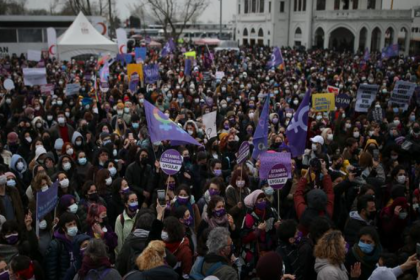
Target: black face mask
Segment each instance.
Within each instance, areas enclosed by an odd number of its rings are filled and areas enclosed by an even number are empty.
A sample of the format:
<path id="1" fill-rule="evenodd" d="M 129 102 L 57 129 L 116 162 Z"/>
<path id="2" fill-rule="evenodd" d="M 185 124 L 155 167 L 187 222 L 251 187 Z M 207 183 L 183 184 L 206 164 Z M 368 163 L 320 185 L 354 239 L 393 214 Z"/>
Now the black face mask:
<path id="1" fill-rule="evenodd" d="M 236 148 L 236 143 L 237 145 L 236 141 L 230 141 L 232 142 L 228 142 L 228 145 L 231 150 L 237 149 Z"/>
<path id="2" fill-rule="evenodd" d="M 99 197 L 97 193 L 93 193 L 88 195 L 89 200 L 93 201 L 97 201 Z"/>
<path id="3" fill-rule="evenodd" d="M 371 211 L 373 212 L 368 212 L 367 217 L 369 220 L 374 220 L 376 216 L 376 211 Z"/>
<path id="4" fill-rule="evenodd" d="M 142 158 L 140 161 L 141 164 L 143 165 L 147 165 L 148 161 L 148 158 Z"/>
<path id="5" fill-rule="evenodd" d="M 102 224 L 100 225 L 104 227 L 105 226 L 109 223 L 109 221 L 108 217 L 104 217 L 106 218 L 102 218 L 102 223 L 99 224 Z"/>

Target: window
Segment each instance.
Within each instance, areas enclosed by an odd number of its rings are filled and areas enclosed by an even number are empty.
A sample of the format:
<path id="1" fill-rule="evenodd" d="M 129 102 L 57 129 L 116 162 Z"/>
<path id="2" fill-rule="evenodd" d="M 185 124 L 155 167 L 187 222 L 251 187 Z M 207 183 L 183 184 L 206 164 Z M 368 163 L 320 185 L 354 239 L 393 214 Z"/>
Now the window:
<path id="1" fill-rule="evenodd" d="M 285 3 L 286 2 L 282 1 L 280 3 L 280 13 L 284 13 L 285 11 Z"/>
<path id="2" fill-rule="evenodd" d="M 298 0 L 299 2 L 299 4 L 298 11 L 302 11 L 302 0 Z"/>
<path id="3" fill-rule="evenodd" d="M 256 6 L 257 2 L 256 1 L 258 0 L 252 0 L 251 5 L 252 13 L 256 13 Z"/>
<path id="4" fill-rule="evenodd" d="M 18 32 L 19 43 L 20 42 L 34 43 L 38 43 L 42 42 L 42 29 L 19 29 Z"/>
<path id="5" fill-rule="evenodd" d="M 308 0 L 302 0 L 303 2 L 303 11 L 306 11 L 306 1 Z"/>
<path id="6" fill-rule="evenodd" d="M 269 11 L 267 12 L 271 13 L 271 0 L 269 3 Z"/>
<path id="7" fill-rule="evenodd" d="M 368 0 L 367 10 L 368 9 L 375 9 L 376 7 L 376 0 Z"/>
<path id="8" fill-rule="evenodd" d="M 241 14 L 241 5 L 239 3 L 238 8 L 238 14 Z"/>
<path id="9" fill-rule="evenodd" d="M 350 8 L 350 4 L 349 1 L 351 0 L 343 0 L 344 6 L 343 4 L 343 9 L 346 10 L 348 10 Z"/>
<path id="10" fill-rule="evenodd" d="M 297 0 L 294 0 L 294 10 L 296 13 L 297 9 Z"/>
<path id="11" fill-rule="evenodd" d="M 295 38 L 301 38 L 302 36 L 302 31 L 300 27 L 299 26 L 296 30 L 295 34 Z"/>
<path id="12" fill-rule="evenodd" d="M 317 3 L 316 10 L 320 11 L 318 10 L 325 10 L 326 8 L 326 0 L 317 0 Z"/>
<path id="13" fill-rule="evenodd" d="M 243 36 L 248 36 L 248 30 L 245 28 L 243 32 Z"/>
<path id="14" fill-rule="evenodd" d="M 249 7 L 248 4 L 249 6 L 248 0 L 244 0 L 244 12 L 245 14 L 249 13 Z"/>
<path id="15" fill-rule="evenodd" d="M 263 13 L 264 13 L 264 7 L 265 9 L 264 4 L 265 0 L 260 0 L 259 10 L 261 10 L 258 12 Z"/>
<path id="16" fill-rule="evenodd" d="M 334 3 L 334 10 L 339 10 L 340 8 L 340 1 L 342 0 L 335 0 Z"/>
<path id="17" fill-rule="evenodd" d="M 358 9 L 358 0 L 353 0 L 353 9 L 356 10 Z"/>
<path id="18" fill-rule="evenodd" d="M 258 37 L 264 37 L 264 33 L 262 28 L 260 28 L 258 32 Z"/>
<path id="19" fill-rule="evenodd" d="M 0 29 L 1 30 L 0 33 L 1 33 L 0 40 L 1 43 L 17 43 L 17 34 L 16 29 Z"/>

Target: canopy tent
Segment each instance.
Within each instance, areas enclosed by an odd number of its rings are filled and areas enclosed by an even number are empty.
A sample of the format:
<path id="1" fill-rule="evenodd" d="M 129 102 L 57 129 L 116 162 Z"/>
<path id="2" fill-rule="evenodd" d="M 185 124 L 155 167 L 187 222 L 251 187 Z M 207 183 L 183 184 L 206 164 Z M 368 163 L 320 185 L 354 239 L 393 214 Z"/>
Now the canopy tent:
<path id="1" fill-rule="evenodd" d="M 92 54 L 96 55 L 108 53 L 112 56 L 116 56 L 118 52 L 117 44 L 108 39 L 99 33 L 92 25 L 81 11 L 70 27 L 58 39 L 58 54 L 60 60 L 69 60 L 75 56 L 87 54 Z"/>
<path id="2" fill-rule="evenodd" d="M 204 39 L 200 39 L 196 41 L 195 42 L 196 45 L 204 45 L 217 46 L 219 45 L 221 41 L 219 39 L 215 38 L 202 38 Z"/>

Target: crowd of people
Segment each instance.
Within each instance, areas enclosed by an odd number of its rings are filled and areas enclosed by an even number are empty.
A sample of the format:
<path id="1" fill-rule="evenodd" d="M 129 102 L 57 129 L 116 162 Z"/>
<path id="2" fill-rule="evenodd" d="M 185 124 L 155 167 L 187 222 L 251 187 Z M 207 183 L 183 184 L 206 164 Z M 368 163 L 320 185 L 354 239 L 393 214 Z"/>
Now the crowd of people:
<path id="1" fill-rule="evenodd" d="M 153 84 L 139 83 L 135 91 L 130 90 L 125 61 L 114 61 L 110 66 L 109 91 L 101 92 L 99 85 L 97 58 L 67 61 L 44 59 L 48 84 L 55 86 L 51 92 L 41 92 L 40 86 L 25 86 L 22 68 L 38 66 L 18 55 L 0 57 L 0 279 L 149 279 L 219 279 L 223 280 L 248 279 L 272 280 L 289 279 L 341 279 L 417 279 L 420 267 L 415 248 L 420 239 L 420 142 L 420 97 L 416 91 L 406 109 L 388 103 L 394 84 L 400 80 L 420 84 L 420 58 L 401 56 L 382 60 L 379 53 L 372 53 L 369 60 L 364 60 L 362 52 L 356 53 L 321 50 L 282 49 L 284 65 L 278 68 L 266 68 L 272 49 L 268 47 L 244 46 L 238 51 L 221 51 L 208 55 L 208 49 L 196 49 L 197 57 L 190 73 L 184 73 L 185 58 L 180 47 L 167 57 L 159 57 L 158 52 L 150 49 L 145 63 L 159 64 L 160 80 Z M 259 176 L 261 160 L 252 158 L 253 138 L 265 100 L 269 98 L 269 120 L 268 151 L 290 152 L 286 131 L 307 90 L 313 94 L 327 92 L 328 85 L 336 87 L 351 100 L 349 106 L 329 112 L 309 111 L 306 149 L 303 155 L 292 158 L 292 177 L 278 192 Z M 172 146 L 170 140 L 151 143 L 144 107 L 146 99 L 203 145 Z M 36 222 L 37 194 L 46 191 L 58 182 L 58 201 L 55 209 Z M 355 111 L 356 94 L 360 84 L 378 84 L 379 93 L 366 114 Z M 181 171 L 169 177 L 160 169 L 160 155 L 169 148 L 178 150 L 183 160 Z M 203 124 L 203 115 L 217 111 L 217 136 L 208 139 L 208 130 Z M 251 152 L 245 163 L 237 164 L 238 148 L 243 141 L 249 141 Z M 68 83 L 80 83 L 79 94 L 68 95 L 64 89 Z M 5 79 L 13 79 L 15 88 L 7 91 L 2 85 Z M 165 190 L 166 200 L 159 199 L 158 190 Z M 224 72 L 224 76 L 216 78 L 216 72 Z"/>

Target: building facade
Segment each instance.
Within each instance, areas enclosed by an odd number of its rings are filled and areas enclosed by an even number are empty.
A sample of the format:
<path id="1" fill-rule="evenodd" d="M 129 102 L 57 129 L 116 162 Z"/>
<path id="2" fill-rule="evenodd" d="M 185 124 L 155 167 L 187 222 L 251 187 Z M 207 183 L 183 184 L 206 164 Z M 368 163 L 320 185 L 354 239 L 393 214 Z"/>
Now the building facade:
<path id="1" fill-rule="evenodd" d="M 363 50 L 367 47 L 370 51 L 381 50 L 388 45 L 398 43 L 400 47 L 400 51 L 406 54 L 414 52 L 410 47 L 413 19 L 415 10 L 382 10 L 382 0 L 237 0 L 237 10 L 234 19 L 235 24 L 234 39 L 240 44 L 261 44 L 273 46 L 303 46 L 307 48 L 317 47 L 322 48 L 333 48 L 339 50 L 347 49 L 352 51 Z"/>

